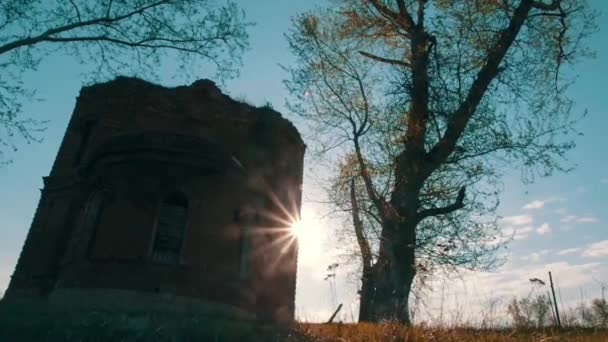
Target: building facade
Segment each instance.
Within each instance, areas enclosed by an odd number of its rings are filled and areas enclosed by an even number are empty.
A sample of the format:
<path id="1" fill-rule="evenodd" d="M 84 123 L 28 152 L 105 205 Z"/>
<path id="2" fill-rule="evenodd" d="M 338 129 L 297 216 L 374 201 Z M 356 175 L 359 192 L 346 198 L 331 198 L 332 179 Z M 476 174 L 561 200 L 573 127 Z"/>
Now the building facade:
<path id="1" fill-rule="evenodd" d="M 97 309 L 115 311 L 152 311 L 226 315 L 267 320 L 292 320 L 294 315 L 297 256 L 297 242 L 288 227 L 300 212 L 304 145 L 295 127 L 272 108 L 258 108 L 233 100 L 224 94 L 209 80 L 200 80 L 189 86 L 166 88 L 133 78 L 120 77 L 112 81 L 83 88 L 49 176 L 45 178 L 39 204 L 4 300 L 9 301 L 29 300 L 61 310 Z"/>

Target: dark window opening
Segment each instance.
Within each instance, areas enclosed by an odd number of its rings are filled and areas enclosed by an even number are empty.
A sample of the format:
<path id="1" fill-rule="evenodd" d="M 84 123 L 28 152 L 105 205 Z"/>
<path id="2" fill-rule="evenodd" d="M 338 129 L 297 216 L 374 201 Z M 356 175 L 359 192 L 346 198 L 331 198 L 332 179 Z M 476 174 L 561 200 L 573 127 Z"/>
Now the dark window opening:
<path id="1" fill-rule="evenodd" d="M 92 121 L 87 121 L 82 129 L 82 133 L 80 143 L 77 150 L 74 161 L 74 165 L 75 165 L 79 164 L 86 150 L 91 139 L 92 129 L 93 131 L 94 122 Z"/>
<path id="2" fill-rule="evenodd" d="M 251 242 L 250 238 L 247 234 L 247 231 L 245 227 L 241 227 L 240 231 L 239 248 L 239 274 L 242 279 L 247 278 L 250 272 L 250 265 L 251 259 L 250 261 L 251 249 Z"/>
<path id="3" fill-rule="evenodd" d="M 256 220 L 256 213 L 254 209 L 250 207 L 244 207 L 237 212 L 236 219 L 240 227 L 239 231 L 238 252 L 238 264 L 240 278 L 245 280 L 250 274 L 250 268 L 252 248 L 251 236 L 249 234 L 249 230 Z"/>
<path id="4" fill-rule="evenodd" d="M 180 257 L 183 238 L 186 225 L 188 204 L 186 197 L 181 193 L 173 193 L 163 199 L 160 205 L 157 224 L 156 231 L 152 253 L 152 260 L 159 263 L 168 264 L 178 264 Z"/>
<path id="5" fill-rule="evenodd" d="M 102 189 L 94 192 L 90 197 L 85 207 L 82 220 L 83 228 L 83 235 L 85 239 L 85 244 L 86 248 L 84 252 L 87 258 L 91 258 L 92 254 L 92 251 L 97 235 L 98 226 L 105 206 L 106 206 L 110 196 L 110 190 Z"/>

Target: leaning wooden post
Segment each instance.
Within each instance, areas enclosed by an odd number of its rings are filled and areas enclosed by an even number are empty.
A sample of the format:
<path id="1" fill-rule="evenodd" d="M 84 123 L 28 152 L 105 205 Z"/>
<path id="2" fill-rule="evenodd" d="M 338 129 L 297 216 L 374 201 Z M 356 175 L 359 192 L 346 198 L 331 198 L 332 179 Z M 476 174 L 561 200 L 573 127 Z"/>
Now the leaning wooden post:
<path id="1" fill-rule="evenodd" d="M 339 304 L 339 305 L 333 314 L 327 322 L 327 324 L 328 324 L 332 323 L 334 319 L 338 313 L 341 309 L 343 305 L 341 304 Z"/>
<path id="2" fill-rule="evenodd" d="M 547 297 L 549 300 L 551 311 L 553 319 L 554 324 L 557 323 L 557 318 L 554 306 L 552 304 L 551 306 L 552 300 L 552 299 L 551 295 L 549 291 L 547 291 Z"/>
<path id="3" fill-rule="evenodd" d="M 550 271 L 548 272 L 549 274 L 550 284 L 553 297 L 554 307 L 555 305 L 555 310 L 558 326 L 559 327 L 561 328 L 561 322 L 558 307 L 555 294 L 553 282 L 552 277 L 552 275 Z"/>

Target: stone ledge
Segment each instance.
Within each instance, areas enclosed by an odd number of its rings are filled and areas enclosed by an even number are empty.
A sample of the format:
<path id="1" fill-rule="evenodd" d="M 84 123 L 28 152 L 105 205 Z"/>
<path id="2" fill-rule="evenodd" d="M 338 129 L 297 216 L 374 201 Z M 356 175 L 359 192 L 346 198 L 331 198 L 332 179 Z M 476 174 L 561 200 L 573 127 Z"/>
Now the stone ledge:
<path id="1" fill-rule="evenodd" d="M 256 319 L 255 315 L 243 309 L 221 303 L 213 302 L 200 299 L 166 294 L 148 293 L 118 289 L 88 289 L 64 288 L 54 290 L 48 298 L 49 308 L 56 312 L 72 312 L 97 310 L 111 312 L 139 312 L 175 314 L 189 314 L 216 317 L 227 317 L 244 320 Z"/>

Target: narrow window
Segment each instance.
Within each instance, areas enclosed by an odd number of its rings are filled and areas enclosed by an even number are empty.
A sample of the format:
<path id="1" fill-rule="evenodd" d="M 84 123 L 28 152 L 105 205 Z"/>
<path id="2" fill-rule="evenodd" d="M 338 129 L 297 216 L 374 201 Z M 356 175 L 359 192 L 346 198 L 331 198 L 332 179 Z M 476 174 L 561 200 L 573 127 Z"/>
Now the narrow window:
<path id="1" fill-rule="evenodd" d="M 250 236 L 248 236 L 246 227 L 241 226 L 240 230 L 239 253 L 239 274 L 242 279 L 248 278 L 250 270 L 250 266 L 251 244 Z"/>
<path id="2" fill-rule="evenodd" d="M 186 225 L 188 204 L 186 197 L 181 193 L 173 193 L 163 199 L 160 205 L 155 238 L 152 253 L 152 260 L 159 263 L 168 264 L 178 264 L 179 262 L 183 237 Z"/>
<path id="3" fill-rule="evenodd" d="M 97 229 L 102 212 L 111 193 L 109 189 L 98 189 L 90 195 L 83 212 L 81 227 L 82 241 L 76 241 L 74 248 L 78 249 L 73 252 L 78 253 L 77 258 L 82 252 L 88 258 L 90 258 L 93 245 L 96 237 Z M 81 251 L 84 246 L 85 249 Z"/>
<path id="4" fill-rule="evenodd" d="M 238 247 L 239 257 L 239 275 L 242 280 L 248 277 L 250 273 L 251 253 L 252 248 L 251 237 L 249 234 L 249 230 L 255 221 L 255 211 L 249 207 L 240 209 L 237 215 L 237 221 L 240 227 L 239 232 L 239 243 Z"/>
<path id="5" fill-rule="evenodd" d="M 82 130 L 81 140 L 76 153 L 74 160 L 74 165 L 79 164 L 88 146 L 91 136 L 94 124 L 94 121 L 87 121 L 84 126 Z"/>

